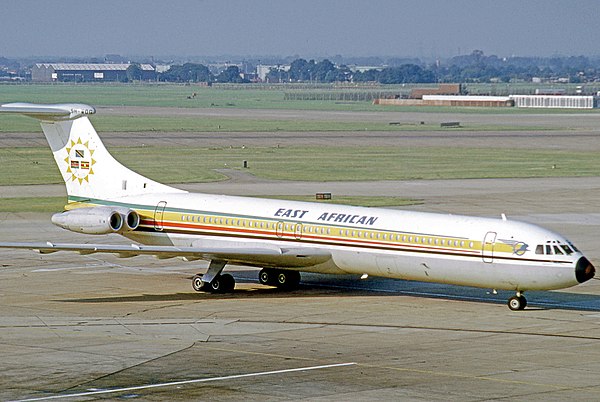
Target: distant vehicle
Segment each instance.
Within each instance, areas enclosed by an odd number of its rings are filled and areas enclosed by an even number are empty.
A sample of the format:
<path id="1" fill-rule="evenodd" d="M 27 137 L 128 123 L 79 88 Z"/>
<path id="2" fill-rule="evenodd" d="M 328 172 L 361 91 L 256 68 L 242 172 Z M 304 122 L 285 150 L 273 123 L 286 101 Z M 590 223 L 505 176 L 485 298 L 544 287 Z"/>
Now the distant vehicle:
<path id="1" fill-rule="evenodd" d="M 78 104 L 58 104 L 50 105 L 12 103 L 0 106 L 0 113 L 17 113 L 38 119 L 66 184 L 68 199 L 65 211 L 52 215 L 52 223 L 71 231 L 89 234 L 118 233 L 140 244 L 129 245 L 37 243 L 0 243 L 0 247 L 33 249 L 45 253 L 67 250 L 82 254 L 113 253 L 123 258 L 145 254 L 163 258 L 179 257 L 187 261 L 203 259 L 210 262 L 207 273 L 195 275 L 191 284 L 196 291 L 231 292 L 236 284 L 232 275 L 222 272 L 228 263 L 260 267 L 259 283 L 287 289 L 295 288 L 300 283 L 300 271 L 328 274 L 353 274 L 510 290 L 517 293 L 507 301 L 511 310 L 522 310 L 526 307 L 525 291 L 567 288 L 591 279 L 595 274 L 595 268 L 574 245 L 561 235 L 531 224 L 509 220 L 416 212 L 192 193 L 158 183 L 128 169 L 109 154 L 87 117 L 96 112 L 92 106 Z"/>

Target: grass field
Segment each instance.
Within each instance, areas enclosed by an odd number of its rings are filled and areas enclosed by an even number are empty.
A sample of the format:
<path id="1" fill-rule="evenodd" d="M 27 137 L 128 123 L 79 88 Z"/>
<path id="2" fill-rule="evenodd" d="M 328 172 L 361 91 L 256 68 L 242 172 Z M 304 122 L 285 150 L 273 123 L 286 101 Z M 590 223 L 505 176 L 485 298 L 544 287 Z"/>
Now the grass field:
<path id="1" fill-rule="evenodd" d="M 258 86 L 254 85 L 246 87 L 235 86 L 230 89 L 226 86 L 210 87 L 203 87 L 195 85 L 157 84 L 40 84 L 0 85 L 0 104 L 14 102 L 56 103 L 75 102 L 85 103 L 95 106 L 150 106 L 196 108 L 212 108 L 277 109 L 312 110 L 381 111 L 414 111 L 436 113 L 446 112 L 477 113 L 520 113 L 597 113 L 599 111 L 542 109 L 429 107 L 404 107 L 373 105 L 369 101 L 353 102 L 321 101 L 284 101 L 285 92 L 297 88 L 293 86 Z M 385 86 L 372 89 L 363 87 L 357 88 L 347 87 L 343 89 L 332 88 L 329 90 L 346 91 L 394 90 L 395 86 Z M 313 89 L 305 87 L 301 90 L 323 92 L 323 86 L 317 86 Z M 396 86 L 399 92 L 406 92 L 406 87 Z M 195 98 L 188 99 L 195 92 Z"/>
<path id="2" fill-rule="evenodd" d="M 334 147 L 231 148 L 157 147 L 145 147 L 142 153 L 139 148 L 110 148 L 115 157 L 130 168 L 161 182 L 175 183 L 215 181 L 225 179 L 213 169 L 232 168 L 241 168 L 244 160 L 249 162 L 248 172 L 257 176 L 271 179 L 311 181 L 339 181 L 431 179 L 554 177 L 596 176 L 600 168 L 600 157 L 594 152 L 550 150 L 462 148 L 351 147 Z M 41 148 L 0 148 L 0 164 L 4 170 L 0 177 L 0 185 L 58 183 L 62 181 L 49 149 Z"/>
<path id="3" fill-rule="evenodd" d="M 15 213 L 22 212 L 45 213 L 53 213 L 62 211 L 64 206 L 67 202 L 66 197 L 19 197 L 17 198 L 0 198 L 0 213 Z"/>
<path id="4" fill-rule="evenodd" d="M 272 132 L 282 131 L 291 132 L 372 131 L 417 131 L 422 132 L 427 131 L 440 130 L 440 124 L 416 124 L 416 122 L 407 122 L 403 124 L 392 124 L 388 121 L 376 122 L 304 120 L 279 120 L 205 117 L 200 118 L 172 116 L 108 116 L 97 115 L 90 118 L 94 126 L 99 133 L 108 132 L 148 132 L 152 131 L 165 132 Z M 0 132 L 35 132 L 40 131 L 39 123 L 33 119 L 29 119 L 14 115 L 1 115 L 0 120 Z M 454 131 L 518 131 L 526 129 L 530 131 L 544 130 L 549 131 L 548 127 L 535 126 L 521 127 L 497 125 L 480 125 L 472 124 L 450 129 Z"/>
<path id="5" fill-rule="evenodd" d="M 285 87 L 281 86 L 247 87 L 251 89 L 227 89 L 223 87 L 205 87 L 194 85 L 173 84 L 147 85 L 123 84 L 98 85 L 82 84 L 70 84 L 40 85 L 32 84 L 30 85 L 3 85 L 0 94 L 0 103 L 15 102 L 55 103 L 74 102 L 85 103 L 95 106 L 145 106 L 199 108 L 210 108 L 279 109 L 350 110 L 387 110 L 379 106 L 373 105 L 369 102 L 346 102 L 342 103 L 331 101 L 284 101 Z M 193 94 L 197 95 L 192 99 L 187 99 Z"/>
<path id="6" fill-rule="evenodd" d="M 232 89 L 170 84 L 157 85 L 114 84 L 110 85 L 72 84 L 30 84 L 26 85 L 0 85 L 0 104 L 13 102 L 54 103 L 85 103 L 95 106 L 140 106 L 204 108 L 281 109 L 306 110 L 380 111 L 442 113 L 489 113 L 496 114 L 561 113 L 600 113 L 599 109 L 593 110 L 536 109 L 455 107 L 405 107 L 372 105 L 369 101 L 353 102 L 319 101 L 284 101 L 284 93 L 291 87 L 279 86 L 250 86 L 246 89 Z M 389 125 L 388 121 L 377 123 L 326 121 L 257 120 L 249 119 L 203 118 L 160 116 L 147 117 L 131 116 L 109 116 L 100 114 L 91 118 L 99 131 L 167 131 L 171 132 L 190 131 L 215 131 L 219 132 L 242 131 L 353 131 L 361 130 L 380 131 L 421 131 L 439 128 L 431 125 Z M 38 124 L 33 120 L 11 115 L 0 118 L 0 132 L 32 132 L 40 130 Z M 462 127 L 460 130 L 499 131 L 516 130 L 508 126 L 473 126 Z M 365 90 L 346 87 L 345 91 Z M 322 86 L 317 86 L 314 91 L 323 91 Z M 542 127 L 526 127 L 530 130 L 536 130 Z M 187 99 L 193 93 L 197 94 L 194 99 Z M 398 87 L 399 92 L 407 89 Z M 301 91 L 312 91 L 306 88 Z"/>

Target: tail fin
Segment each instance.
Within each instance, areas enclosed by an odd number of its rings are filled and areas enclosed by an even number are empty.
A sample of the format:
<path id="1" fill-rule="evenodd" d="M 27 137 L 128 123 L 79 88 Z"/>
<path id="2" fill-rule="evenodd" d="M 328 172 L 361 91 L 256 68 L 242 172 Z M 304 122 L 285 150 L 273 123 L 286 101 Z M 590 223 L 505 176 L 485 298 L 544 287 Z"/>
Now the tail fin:
<path id="1" fill-rule="evenodd" d="M 48 105 L 24 103 L 11 103 L 0 106 L 0 113 L 13 113 L 22 114 L 40 120 L 41 126 L 52 151 L 56 162 L 65 182 L 70 202 L 85 199 L 103 199 L 151 193 L 184 192 L 149 179 L 127 168 L 113 158 L 103 144 L 87 116 L 95 113 L 95 108 L 82 104 L 54 104 Z"/>

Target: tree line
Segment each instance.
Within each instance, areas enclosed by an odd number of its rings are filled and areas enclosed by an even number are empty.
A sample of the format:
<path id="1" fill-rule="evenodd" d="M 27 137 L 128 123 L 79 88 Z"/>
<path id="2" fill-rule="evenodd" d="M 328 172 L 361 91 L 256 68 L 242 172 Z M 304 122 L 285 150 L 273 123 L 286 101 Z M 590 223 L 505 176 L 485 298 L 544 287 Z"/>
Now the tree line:
<path id="1" fill-rule="evenodd" d="M 281 68 L 273 68 L 266 77 L 269 81 L 292 82 L 329 82 L 340 81 L 363 82 L 376 82 L 384 84 L 452 82 L 477 83 L 523 81 L 530 81 L 535 77 L 545 80 L 564 78 L 573 83 L 579 83 L 600 81 L 600 59 L 590 59 L 584 56 L 554 57 L 520 57 L 500 58 L 494 55 L 486 56 L 481 50 L 475 50 L 470 55 L 456 56 L 443 63 L 437 62 L 430 64 L 412 62 L 395 66 L 350 71 L 347 65 L 334 66 L 328 59 L 317 63 L 313 60 L 298 59 L 292 62 L 288 71 Z"/>
<path id="2" fill-rule="evenodd" d="M 412 60 L 406 64 L 358 69 L 342 64 L 337 65 L 327 59 L 319 61 L 297 58 L 290 63 L 289 67 L 277 66 L 270 69 L 266 76 L 267 82 L 296 82 L 319 83 L 346 82 L 373 82 L 386 84 L 453 82 L 476 83 L 522 81 L 530 81 L 535 77 L 545 80 L 558 79 L 565 79 L 573 83 L 600 81 L 600 59 L 590 59 L 584 56 L 554 57 L 520 57 L 500 58 L 494 55 L 487 56 L 481 51 L 477 50 L 468 55 L 456 56 L 442 63 L 438 62 L 427 64 Z M 233 65 L 214 75 L 207 66 L 201 64 L 187 63 L 182 65 L 174 65 L 166 72 L 158 75 L 159 81 L 180 82 L 205 82 L 242 83 L 250 81 L 242 77 L 239 67 Z"/>
<path id="3" fill-rule="evenodd" d="M 202 64 L 188 63 L 181 65 L 172 65 L 169 70 L 158 75 L 159 81 L 172 82 L 205 82 L 210 83 L 214 82 L 221 83 L 246 83 L 251 82 L 247 79 L 242 77 L 241 72 L 238 66 L 232 65 L 227 67 L 216 75 L 212 73 L 208 67 Z"/>
<path id="4" fill-rule="evenodd" d="M 481 50 L 475 50 L 471 54 L 456 56 L 447 60 L 426 63 L 414 58 L 361 58 L 345 59 L 340 56 L 334 56 L 332 60 L 326 59 L 320 61 L 303 59 L 299 57 L 287 59 L 285 67 L 281 64 L 275 64 L 266 75 L 266 80 L 270 82 L 294 82 L 317 83 L 348 82 L 370 82 L 386 84 L 450 82 L 475 83 L 522 81 L 528 82 L 537 76 L 541 80 L 556 80 L 577 83 L 596 82 L 600 81 L 600 57 L 590 58 L 582 56 L 530 57 L 513 57 L 503 58 L 493 55 L 485 55 Z M 250 81 L 237 65 L 229 65 L 220 72 L 201 63 L 173 64 L 168 71 L 156 74 L 155 80 L 170 82 L 245 83 Z M 0 57 L 0 77 L 27 77 L 31 72 L 18 61 Z M 150 79 L 143 72 L 138 63 L 132 63 L 122 81 L 136 81 Z M 254 67 L 262 63 L 258 60 L 245 62 L 244 71 L 253 71 Z M 362 63 L 372 63 L 370 67 L 362 68 L 356 67 Z M 276 62 L 276 60 L 263 60 L 263 66 L 267 62 Z M 353 62 L 354 66 L 344 63 Z"/>

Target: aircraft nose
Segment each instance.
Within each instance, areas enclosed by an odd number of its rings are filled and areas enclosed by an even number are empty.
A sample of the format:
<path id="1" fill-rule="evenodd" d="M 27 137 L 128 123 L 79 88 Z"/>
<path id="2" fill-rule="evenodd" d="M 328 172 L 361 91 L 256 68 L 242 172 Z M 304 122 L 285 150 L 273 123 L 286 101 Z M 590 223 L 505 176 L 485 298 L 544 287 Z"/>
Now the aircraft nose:
<path id="1" fill-rule="evenodd" d="M 595 270 L 594 266 L 590 263 L 588 259 L 582 256 L 578 261 L 576 265 L 575 272 L 576 278 L 579 283 L 582 283 L 593 278 L 595 274 Z"/>

